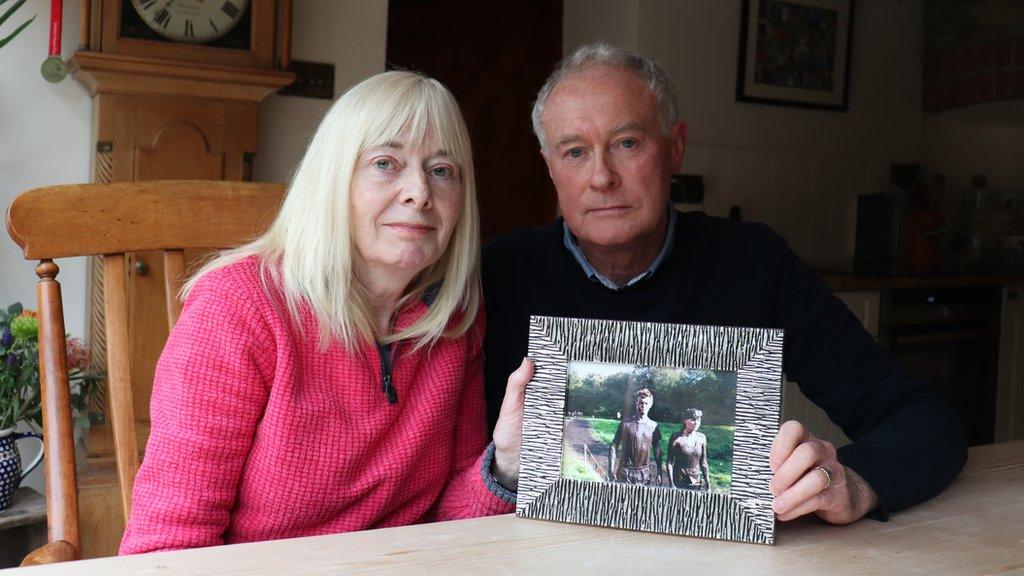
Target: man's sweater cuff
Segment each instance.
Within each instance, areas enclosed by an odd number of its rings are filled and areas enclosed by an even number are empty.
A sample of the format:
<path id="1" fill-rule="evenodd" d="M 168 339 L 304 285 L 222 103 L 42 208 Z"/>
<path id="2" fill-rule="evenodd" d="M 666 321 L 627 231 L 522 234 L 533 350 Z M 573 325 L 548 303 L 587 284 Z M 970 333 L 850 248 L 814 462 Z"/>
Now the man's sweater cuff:
<path id="1" fill-rule="evenodd" d="M 872 458 L 854 445 L 850 444 L 839 448 L 837 454 L 840 463 L 853 470 L 862 477 L 875 492 L 877 499 L 877 504 L 875 508 L 867 513 L 865 517 L 880 521 L 887 521 L 889 517 L 893 495 L 887 493 L 883 490 L 888 485 L 882 475 L 886 473 L 874 465 Z"/>

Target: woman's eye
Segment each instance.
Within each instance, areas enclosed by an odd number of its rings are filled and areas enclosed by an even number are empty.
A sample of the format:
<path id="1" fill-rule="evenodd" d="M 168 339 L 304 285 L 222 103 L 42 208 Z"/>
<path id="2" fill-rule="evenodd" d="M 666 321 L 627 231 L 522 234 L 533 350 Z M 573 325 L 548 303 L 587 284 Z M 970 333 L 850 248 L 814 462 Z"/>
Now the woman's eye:
<path id="1" fill-rule="evenodd" d="M 451 167 L 445 166 L 438 166 L 431 169 L 431 173 L 436 177 L 441 178 L 449 178 L 454 175 L 454 171 Z"/>
<path id="2" fill-rule="evenodd" d="M 374 164 L 377 169 L 382 170 L 390 170 L 395 164 L 389 159 L 377 159 Z"/>

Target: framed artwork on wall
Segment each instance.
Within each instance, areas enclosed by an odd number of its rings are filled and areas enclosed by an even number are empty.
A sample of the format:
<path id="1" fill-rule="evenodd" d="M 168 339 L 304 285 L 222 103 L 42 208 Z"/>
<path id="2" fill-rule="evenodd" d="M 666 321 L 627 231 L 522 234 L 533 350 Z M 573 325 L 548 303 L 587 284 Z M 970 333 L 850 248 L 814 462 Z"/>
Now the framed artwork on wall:
<path id="1" fill-rule="evenodd" d="M 846 111 L 848 107 L 850 58 L 854 4 L 852 0 L 743 0 L 736 95 L 738 101 Z"/>
<path id="2" fill-rule="evenodd" d="M 529 353 L 535 364 L 535 375 L 526 391 L 517 513 L 522 517 L 654 532 L 768 544 L 774 543 L 774 516 L 771 506 L 769 452 L 780 422 L 783 330 L 773 329 L 689 325 L 545 317 L 530 318 Z"/>

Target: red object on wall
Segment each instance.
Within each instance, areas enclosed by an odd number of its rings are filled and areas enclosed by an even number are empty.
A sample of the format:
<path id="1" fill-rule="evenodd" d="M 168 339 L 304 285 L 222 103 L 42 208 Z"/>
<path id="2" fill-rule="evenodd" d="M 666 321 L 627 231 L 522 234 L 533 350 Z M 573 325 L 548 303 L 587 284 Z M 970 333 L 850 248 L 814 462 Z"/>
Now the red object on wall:
<path id="1" fill-rule="evenodd" d="M 49 35 L 49 50 L 48 55 L 53 56 L 59 56 L 61 52 L 62 4 L 62 0 L 51 0 L 51 5 Z"/>

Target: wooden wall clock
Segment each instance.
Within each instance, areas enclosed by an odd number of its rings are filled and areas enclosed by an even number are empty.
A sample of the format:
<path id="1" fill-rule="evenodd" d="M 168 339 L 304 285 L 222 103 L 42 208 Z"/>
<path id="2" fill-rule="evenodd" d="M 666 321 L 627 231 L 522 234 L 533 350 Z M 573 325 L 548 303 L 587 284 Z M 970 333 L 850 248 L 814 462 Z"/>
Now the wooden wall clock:
<path id="1" fill-rule="evenodd" d="M 266 96 L 293 82 L 294 74 L 289 71 L 291 0 L 83 0 L 81 47 L 67 63 L 73 77 L 88 88 L 93 99 L 93 181 L 100 182 L 169 179 L 249 180 L 256 157 L 259 104 Z M 139 445 L 144 447 L 148 432 L 148 407 L 155 364 L 167 334 L 162 260 L 155 254 L 139 253 L 132 255 L 126 280 L 130 305 L 129 336 L 134 345 L 130 359 Z M 110 457 L 115 439 L 105 425 L 93 425 L 86 436 L 87 458 L 79 473 L 82 550 L 84 558 L 116 554 L 124 523 L 116 474 Z M 105 369 L 102 264 L 97 258 L 90 271 L 90 338 L 98 370 Z"/>

